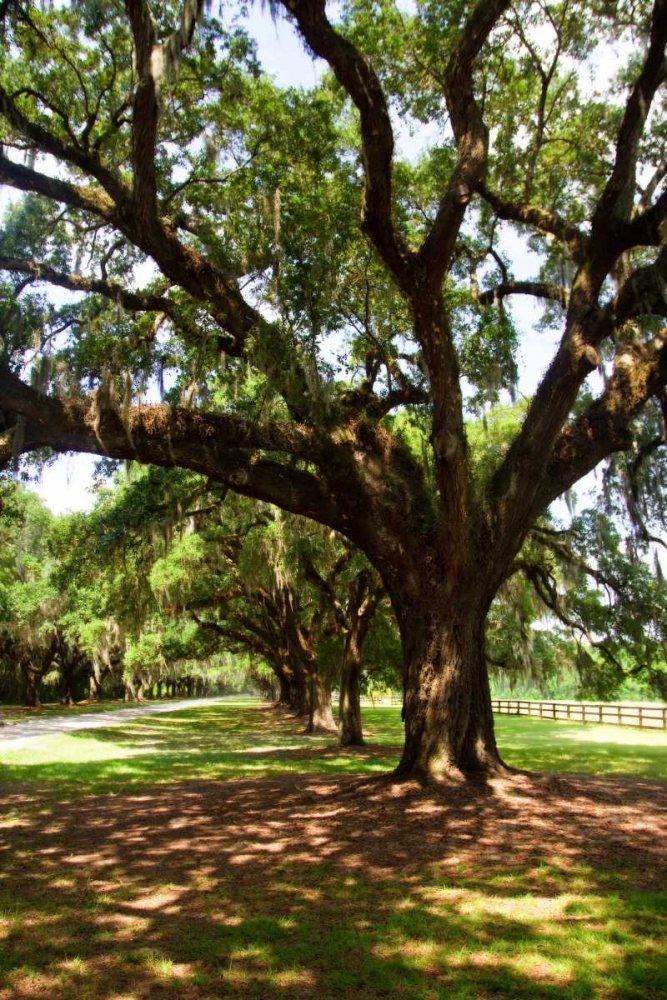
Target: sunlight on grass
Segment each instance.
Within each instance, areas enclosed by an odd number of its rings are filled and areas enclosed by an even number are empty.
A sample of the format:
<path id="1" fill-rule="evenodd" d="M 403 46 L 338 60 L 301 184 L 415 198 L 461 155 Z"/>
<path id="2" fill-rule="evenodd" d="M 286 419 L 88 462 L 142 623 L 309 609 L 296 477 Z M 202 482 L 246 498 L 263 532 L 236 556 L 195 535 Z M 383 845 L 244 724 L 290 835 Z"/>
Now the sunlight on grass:
<path id="1" fill-rule="evenodd" d="M 511 765 L 535 771 L 619 775 L 667 779 L 667 733 L 604 725 L 556 722 L 498 715 L 496 719 L 497 739 L 504 758 Z"/>
<path id="2" fill-rule="evenodd" d="M 318 798 L 316 778 L 381 773 L 396 765 L 402 737 L 401 713 L 393 707 L 365 711 L 368 747 L 348 752 L 328 736 L 304 736 L 294 719 L 252 703 L 223 704 L 130 720 L 121 727 L 53 735 L 18 750 L 0 749 L 0 781 L 11 800 L 0 815 L 0 1000 L 23 1000 L 39 994 L 53 1000 L 131 1000 L 177 996 L 197 1000 L 220 995 L 237 1000 L 339 1000 L 491 1000 L 660 1000 L 667 995 L 667 899 L 620 855 L 615 868 L 598 865 L 593 844 L 589 855 L 565 838 L 558 851 L 542 852 L 538 832 L 529 857 L 483 848 L 485 799 L 460 815 L 460 830 L 444 819 L 426 859 L 416 866 L 409 846 L 404 867 L 393 865 L 373 845 L 384 833 L 385 809 L 361 811 L 342 855 L 327 822 L 352 805 Z M 505 759 L 519 767 L 641 777 L 667 777 L 667 735 L 501 716 L 496 723 Z M 270 778 L 290 777 L 284 788 L 315 788 L 282 818 L 263 804 L 261 780 L 225 787 L 225 779 Z M 416 798 L 399 807 L 401 819 L 419 824 L 430 800 Z M 243 825 L 226 813 L 232 788 L 253 817 Z M 607 826 L 621 813 L 641 831 L 641 817 L 619 802 L 604 813 Z M 508 814 L 503 828 L 520 836 L 527 819 L 520 799 L 516 814 Z M 199 807 L 201 788 L 214 789 L 206 812 Z M 584 847 L 593 833 L 581 830 Z M 177 802 L 168 792 L 178 782 Z"/>
<path id="3" fill-rule="evenodd" d="M 403 735 L 399 709 L 387 707 L 364 710 L 368 747 L 342 751 L 331 736 L 304 736 L 293 719 L 261 708 L 257 702 L 239 701 L 128 720 L 122 728 L 105 728 L 50 735 L 14 749 L 0 745 L 0 786 L 8 787 L 14 782 L 37 782 L 51 788 L 68 786 L 87 793 L 118 792 L 130 784 L 136 790 L 170 782 L 196 779 L 219 780 L 248 777 L 267 777 L 293 773 L 316 774 L 357 773 L 378 774 L 392 769 L 397 763 Z M 502 754 L 510 765 L 530 770 L 667 778 L 667 734 L 597 725 L 555 722 L 503 716 L 497 718 L 497 735 Z"/>

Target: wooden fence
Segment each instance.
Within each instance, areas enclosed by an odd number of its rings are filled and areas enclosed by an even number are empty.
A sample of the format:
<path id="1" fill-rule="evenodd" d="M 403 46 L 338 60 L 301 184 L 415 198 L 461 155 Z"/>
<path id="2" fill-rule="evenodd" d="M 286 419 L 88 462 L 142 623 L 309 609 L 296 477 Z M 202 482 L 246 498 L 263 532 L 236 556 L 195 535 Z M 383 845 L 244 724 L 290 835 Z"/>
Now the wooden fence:
<path id="1" fill-rule="evenodd" d="M 376 697 L 362 696 L 360 700 L 362 706 L 374 707 L 398 706 L 402 705 L 402 698 L 399 694 L 393 693 L 391 694 L 381 695 Z"/>
<path id="2" fill-rule="evenodd" d="M 492 699 L 493 713 L 525 716 L 549 720 L 600 723 L 622 726 L 630 726 L 648 729 L 667 730 L 667 705 L 643 703 L 613 703 L 562 701 L 541 701 L 514 699 Z"/>

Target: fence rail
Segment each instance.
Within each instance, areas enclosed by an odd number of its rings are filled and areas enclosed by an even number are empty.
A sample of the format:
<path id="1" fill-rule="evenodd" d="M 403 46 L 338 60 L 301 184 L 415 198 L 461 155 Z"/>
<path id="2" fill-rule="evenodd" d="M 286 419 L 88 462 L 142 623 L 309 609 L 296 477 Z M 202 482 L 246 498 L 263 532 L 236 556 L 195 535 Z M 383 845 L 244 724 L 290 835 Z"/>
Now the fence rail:
<path id="1" fill-rule="evenodd" d="M 622 726 L 629 726 L 647 729 L 667 730 L 667 705 L 654 704 L 557 701 L 540 701 L 516 699 L 492 699 L 493 713 L 525 716 L 556 721 L 567 721 L 601 723 Z"/>
<path id="2" fill-rule="evenodd" d="M 388 695 L 383 695 L 375 697 L 366 696 L 362 696 L 360 700 L 362 706 L 373 707 L 397 706 L 402 705 L 402 697 L 397 694 L 392 694 Z"/>

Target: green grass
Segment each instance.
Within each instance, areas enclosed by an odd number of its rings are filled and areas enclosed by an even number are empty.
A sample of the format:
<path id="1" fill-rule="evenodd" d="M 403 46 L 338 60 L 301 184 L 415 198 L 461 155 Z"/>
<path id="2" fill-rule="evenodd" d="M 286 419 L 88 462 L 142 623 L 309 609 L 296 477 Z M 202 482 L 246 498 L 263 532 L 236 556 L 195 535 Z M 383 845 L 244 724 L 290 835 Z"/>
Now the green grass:
<path id="1" fill-rule="evenodd" d="M 607 725 L 555 722 L 507 716 L 497 716 L 496 723 L 498 741 L 505 759 L 511 765 L 538 771 L 643 777 L 667 780 L 667 732 L 656 730 L 645 730 Z"/>
<path id="2" fill-rule="evenodd" d="M 390 861 L 391 827 L 384 811 L 353 810 L 352 851 L 337 855 L 334 819 L 341 802 L 318 799 L 318 778 L 385 772 L 396 763 L 403 733 L 397 708 L 365 709 L 368 749 L 343 752 L 329 737 L 299 735 L 292 719 L 239 702 L 131 720 L 122 726 L 46 737 L 38 745 L 0 754 L 0 1000 L 46 995 L 52 1000 L 211 1000 L 215 998 L 278 1000 L 511 1000 L 515 998 L 661 1000 L 667 997 L 667 896 L 626 858 L 616 869 L 596 861 L 596 851 L 542 852 L 538 838 L 528 855 L 486 856 L 482 847 L 478 864 L 465 851 L 466 836 L 483 837 L 494 804 L 480 798 L 477 811 L 452 814 L 464 823 L 456 847 L 447 821 L 438 835 L 432 860 L 409 856 L 400 867 Z M 499 716 L 498 739 L 507 762 L 529 769 L 665 779 L 667 775 L 667 735 Z M 264 796 L 262 779 L 288 776 L 300 790 L 291 804 L 288 784 L 281 805 Z M 199 785 L 241 778 L 258 779 L 246 785 Z M 312 806 L 304 807 L 303 784 L 313 788 Z M 168 786 L 178 782 L 175 802 Z"/>
<path id="3" fill-rule="evenodd" d="M 37 782 L 49 791 L 92 794 L 153 787 L 157 784 L 195 779 L 217 780 L 299 773 L 384 773 L 397 764 L 403 733 L 399 709 L 386 707 L 363 710 L 369 749 L 344 750 L 333 745 L 331 737 L 297 735 L 293 720 L 256 711 L 256 703 L 250 700 L 222 703 L 202 708 L 130 719 L 122 728 L 113 727 L 44 736 L 38 746 L 30 745 L 13 750 L 0 746 L 0 788 L 16 783 Z M 497 738 L 507 763 L 527 770 L 667 778 L 667 733 L 585 724 L 551 722 L 506 716 L 497 717 Z"/>

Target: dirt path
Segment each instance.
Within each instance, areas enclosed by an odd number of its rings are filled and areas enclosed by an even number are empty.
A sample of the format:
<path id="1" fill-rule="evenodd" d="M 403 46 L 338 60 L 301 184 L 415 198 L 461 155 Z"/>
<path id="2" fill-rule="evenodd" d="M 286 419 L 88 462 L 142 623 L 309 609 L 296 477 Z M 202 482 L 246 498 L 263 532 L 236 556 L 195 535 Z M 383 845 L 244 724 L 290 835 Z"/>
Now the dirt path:
<path id="1" fill-rule="evenodd" d="M 156 703 L 143 703 L 135 707 L 118 709 L 106 712 L 82 713 L 70 716 L 64 715 L 51 718 L 37 718 L 25 720 L 7 725 L 0 725 L 0 746 L 6 749 L 14 749 L 49 735 L 74 731 L 123 726 L 129 719 L 155 714 L 167 713 L 217 704 L 225 700 L 224 698 L 200 698 Z"/>

